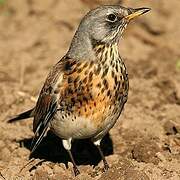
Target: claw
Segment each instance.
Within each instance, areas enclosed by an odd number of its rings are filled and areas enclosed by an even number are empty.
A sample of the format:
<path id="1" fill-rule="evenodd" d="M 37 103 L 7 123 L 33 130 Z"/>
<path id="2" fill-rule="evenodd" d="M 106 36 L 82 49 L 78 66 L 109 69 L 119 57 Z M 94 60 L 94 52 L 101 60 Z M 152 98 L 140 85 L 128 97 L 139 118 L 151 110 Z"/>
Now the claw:
<path id="1" fill-rule="evenodd" d="M 73 166 L 73 168 L 75 176 L 79 175 L 80 173 L 80 172 L 76 166 Z"/>

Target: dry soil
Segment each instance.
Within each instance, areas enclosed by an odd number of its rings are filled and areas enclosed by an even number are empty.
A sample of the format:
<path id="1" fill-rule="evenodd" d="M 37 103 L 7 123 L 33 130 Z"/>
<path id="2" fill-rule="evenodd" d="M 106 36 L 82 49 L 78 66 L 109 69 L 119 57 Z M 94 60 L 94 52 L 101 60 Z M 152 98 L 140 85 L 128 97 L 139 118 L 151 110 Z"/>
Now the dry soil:
<path id="1" fill-rule="evenodd" d="M 8 180 L 15 179 L 30 179 L 41 180 L 50 179 L 54 180 L 69 179 L 89 180 L 93 179 L 98 180 L 180 180 L 180 49 L 180 0 L 175 0 L 147 1 L 143 0 L 139 1 L 127 1 L 74 0 L 0 0 L 0 102 L 0 179 L 4 179 Z M 119 49 L 128 69 L 130 80 L 130 89 L 129 98 L 121 117 L 115 126 L 105 138 L 102 145 L 105 154 L 111 168 L 105 173 L 102 172 L 102 164 L 97 149 L 88 141 L 75 141 L 73 145 L 73 153 L 82 173 L 74 179 L 72 168 L 72 164 L 62 146 L 60 140 L 56 136 L 49 132 L 33 157 L 35 160 L 23 168 L 29 160 L 30 148 L 31 141 L 33 137 L 32 126 L 32 119 L 12 124 L 7 123 L 8 117 L 33 107 L 46 76 L 50 68 L 54 64 L 64 55 L 67 50 L 71 40 L 80 20 L 88 10 L 102 4 L 107 4 L 117 3 L 125 6 L 138 7 L 151 7 L 152 11 L 148 14 L 139 18 L 130 24 L 121 41 Z"/>

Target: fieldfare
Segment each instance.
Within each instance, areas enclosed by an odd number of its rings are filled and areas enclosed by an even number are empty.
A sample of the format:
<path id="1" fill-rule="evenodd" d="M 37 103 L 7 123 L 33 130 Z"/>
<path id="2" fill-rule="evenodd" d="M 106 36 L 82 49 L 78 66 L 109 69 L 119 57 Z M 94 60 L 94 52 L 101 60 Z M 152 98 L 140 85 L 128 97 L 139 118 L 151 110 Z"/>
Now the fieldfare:
<path id="1" fill-rule="evenodd" d="M 114 125 L 119 117 L 127 100 L 129 83 L 126 67 L 118 52 L 118 44 L 124 30 L 132 19 L 149 11 L 149 8 L 140 8 L 136 9 L 123 7 L 118 5 L 114 5 L 110 6 L 101 6 L 87 13 L 82 20 L 73 38 L 69 49 L 65 56 L 55 65 L 54 65 L 49 74 L 40 93 L 36 106 L 32 109 L 18 115 L 8 122 L 34 117 L 33 126 L 33 130 L 35 134 L 32 144 L 32 149 L 31 153 L 35 151 L 45 135 L 48 129 L 52 130 L 56 135 L 62 139 L 62 144 L 69 154 L 73 164 L 75 176 L 80 173 L 77 167 L 71 152 L 71 141 L 74 139 L 78 139 L 91 138 L 92 141 L 97 147 L 104 163 L 104 168 L 106 171 L 109 167 L 100 148 L 100 143 L 102 139 L 106 134 Z"/>

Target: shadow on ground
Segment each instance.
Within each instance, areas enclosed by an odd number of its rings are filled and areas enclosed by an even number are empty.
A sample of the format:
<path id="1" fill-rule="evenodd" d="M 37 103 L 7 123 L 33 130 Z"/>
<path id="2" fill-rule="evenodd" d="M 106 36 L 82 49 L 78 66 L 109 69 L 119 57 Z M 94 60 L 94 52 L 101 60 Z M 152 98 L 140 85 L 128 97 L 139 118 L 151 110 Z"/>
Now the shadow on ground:
<path id="1" fill-rule="evenodd" d="M 64 149 L 60 138 L 59 138 L 51 132 L 49 131 L 37 149 L 30 157 L 30 159 L 32 158 L 36 158 L 43 159 L 46 161 L 50 161 L 54 162 L 63 163 L 67 166 L 68 162 L 70 162 L 71 161 L 68 154 L 65 149 Z M 77 164 L 78 165 L 91 165 L 96 166 L 101 161 L 101 157 L 96 146 L 89 140 L 91 139 L 85 139 L 83 140 L 75 140 L 72 144 L 72 153 Z M 103 151 L 105 156 L 113 154 L 113 147 L 112 140 L 109 134 L 107 134 L 103 139 L 101 143 L 101 147 Z M 31 146 L 32 138 L 28 139 L 24 139 L 20 141 L 19 140 L 20 145 L 30 150 Z"/>

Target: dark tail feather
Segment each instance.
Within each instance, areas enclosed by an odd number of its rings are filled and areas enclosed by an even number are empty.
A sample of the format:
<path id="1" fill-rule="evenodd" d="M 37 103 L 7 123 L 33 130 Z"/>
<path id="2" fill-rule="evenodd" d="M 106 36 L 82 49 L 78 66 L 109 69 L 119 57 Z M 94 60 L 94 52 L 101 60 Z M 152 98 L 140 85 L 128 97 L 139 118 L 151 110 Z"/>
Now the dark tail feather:
<path id="1" fill-rule="evenodd" d="M 34 116 L 33 113 L 34 115 L 33 111 L 34 113 L 34 109 L 35 108 L 31 109 L 22 113 L 15 116 L 8 120 L 8 123 L 12 123 L 16 121 L 26 119 Z"/>

